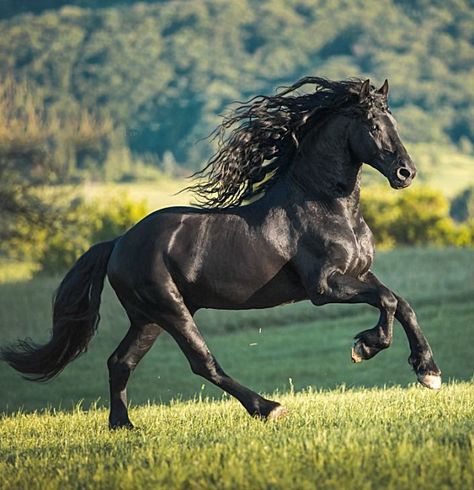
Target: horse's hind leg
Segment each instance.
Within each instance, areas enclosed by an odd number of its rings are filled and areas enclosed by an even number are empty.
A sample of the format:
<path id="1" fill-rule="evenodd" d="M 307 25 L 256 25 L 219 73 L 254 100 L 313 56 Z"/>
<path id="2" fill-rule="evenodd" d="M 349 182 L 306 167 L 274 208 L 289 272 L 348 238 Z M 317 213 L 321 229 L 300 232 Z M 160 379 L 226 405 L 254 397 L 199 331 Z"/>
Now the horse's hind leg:
<path id="1" fill-rule="evenodd" d="M 239 400 L 250 415 L 258 417 L 271 419 L 278 418 L 288 413 L 279 403 L 268 400 L 235 381 L 224 372 L 210 351 L 199 331 L 189 311 L 183 303 L 177 303 L 174 295 L 175 305 L 168 303 L 167 314 L 160 314 L 158 321 L 168 333 L 172 335 L 186 357 L 193 372 L 203 377 Z"/>
<path id="2" fill-rule="evenodd" d="M 128 416 L 126 386 L 131 373 L 142 358 L 147 353 L 162 330 L 158 325 L 151 323 L 140 324 L 138 321 L 137 324 L 132 323 L 132 325 L 124 338 L 108 360 L 110 395 L 110 404 L 109 427 L 113 429 L 122 427 L 133 428 Z"/>

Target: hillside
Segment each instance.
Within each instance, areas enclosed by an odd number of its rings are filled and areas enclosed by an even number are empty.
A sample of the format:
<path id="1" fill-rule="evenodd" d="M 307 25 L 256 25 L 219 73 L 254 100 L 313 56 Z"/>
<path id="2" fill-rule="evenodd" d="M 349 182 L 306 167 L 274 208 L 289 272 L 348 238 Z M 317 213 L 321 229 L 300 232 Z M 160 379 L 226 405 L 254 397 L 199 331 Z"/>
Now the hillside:
<path id="1" fill-rule="evenodd" d="M 141 489 L 171 488 L 176 489 L 296 489 L 408 489 L 427 490 L 442 488 L 466 489 L 474 487 L 473 445 L 474 415 L 474 391 L 470 383 L 448 385 L 438 394 L 416 387 L 405 389 L 313 391 L 277 396 L 291 410 L 288 419 L 265 423 L 250 418 L 235 401 L 175 403 L 170 406 L 148 406 L 132 409 L 131 414 L 138 427 L 135 431 L 108 432 L 106 411 L 102 410 L 18 414 L 0 419 L 0 487 L 11 489 Z"/>
<path id="2" fill-rule="evenodd" d="M 437 154 L 445 147 L 470 154 L 474 137 L 474 91 L 471 83 L 474 71 L 474 11 L 468 0 L 426 1 L 374 0 L 300 0 L 296 2 L 281 0 L 242 0 L 238 2 L 199 1 L 187 2 L 155 2 L 70 0 L 54 2 L 57 8 L 48 10 L 52 2 L 3 2 L 0 11 L 0 78 L 12 74 L 18 80 L 26 80 L 38 106 L 56 114 L 77 117 L 78 111 L 86 109 L 96 117 L 112 119 L 115 131 L 99 150 L 84 158 L 84 149 L 72 155 L 64 150 L 62 155 L 71 171 L 105 163 L 111 150 L 123 145 L 136 158 L 169 168 L 177 162 L 189 168 L 198 168 L 209 155 L 209 143 L 194 144 L 213 129 L 230 103 L 260 93 L 271 93 L 278 86 L 290 83 L 303 75 L 312 74 L 338 79 L 354 76 L 369 77 L 378 84 L 388 77 L 392 87 L 391 102 L 405 140 L 410 143 L 437 143 Z M 114 159 L 126 158 L 116 151 Z"/>

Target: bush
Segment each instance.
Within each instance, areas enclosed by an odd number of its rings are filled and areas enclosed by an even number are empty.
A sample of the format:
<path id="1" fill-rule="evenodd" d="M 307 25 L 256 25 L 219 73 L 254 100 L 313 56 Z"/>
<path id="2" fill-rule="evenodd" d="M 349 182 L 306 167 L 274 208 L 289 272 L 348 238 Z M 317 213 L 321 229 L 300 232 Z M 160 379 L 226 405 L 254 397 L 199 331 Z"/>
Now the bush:
<path id="1" fill-rule="evenodd" d="M 409 245 L 468 246 L 474 244 L 474 223 L 456 224 L 449 216 L 449 202 L 440 192 L 426 187 L 417 187 L 398 193 L 386 189 L 370 188 L 366 189 L 362 197 L 362 208 L 365 219 L 373 231 L 377 245 L 381 248 L 390 248 L 396 245 Z"/>
<path id="2" fill-rule="evenodd" d="M 393 234 L 397 244 L 408 245 L 420 245 L 430 243 L 434 240 L 441 245 L 443 241 L 449 240 L 445 232 L 440 235 L 440 230 L 445 230 L 447 225 L 442 223 L 447 219 L 449 208 L 448 200 L 440 193 L 436 191 L 422 188 L 424 189 L 410 189 L 403 192 L 397 200 L 397 206 L 399 214 L 398 218 L 393 224 Z"/>
<path id="3" fill-rule="evenodd" d="M 453 200 L 451 204 L 450 214 L 452 218 L 459 222 L 462 222 L 474 219 L 474 186 L 470 186 L 457 195 Z"/>
<path id="4" fill-rule="evenodd" d="M 87 204 L 82 201 L 75 202 L 65 215 L 62 225 L 57 227 L 54 231 L 45 237 L 45 242 L 37 259 L 43 272 L 61 272 L 69 268 L 92 244 L 112 239 L 122 234 L 147 214 L 148 210 L 145 202 L 134 202 L 127 198 L 123 199 L 116 198 L 103 203 L 93 203 Z"/>
<path id="5" fill-rule="evenodd" d="M 56 208 L 66 209 L 53 226 L 40 226 L 30 227 L 27 222 L 19 222 L 16 230 L 16 236 L 2 247 L 8 257 L 38 263 L 42 271 L 50 273 L 62 272 L 70 267 L 92 244 L 111 239 L 122 234 L 147 214 L 148 210 L 144 202 L 135 202 L 125 197 L 98 202 L 87 203 L 80 199 L 75 200 L 67 206 L 56 202 Z M 400 192 L 395 192 L 384 187 L 370 186 L 363 189 L 362 198 L 362 210 L 365 218 L 374 234 L 377 247 L 384 249 L 402 245 L 470 246 L 474 245 L 474 219 L 458 224 L 449 215 L 449 202 L 440 192 L 420 186 Z"/>

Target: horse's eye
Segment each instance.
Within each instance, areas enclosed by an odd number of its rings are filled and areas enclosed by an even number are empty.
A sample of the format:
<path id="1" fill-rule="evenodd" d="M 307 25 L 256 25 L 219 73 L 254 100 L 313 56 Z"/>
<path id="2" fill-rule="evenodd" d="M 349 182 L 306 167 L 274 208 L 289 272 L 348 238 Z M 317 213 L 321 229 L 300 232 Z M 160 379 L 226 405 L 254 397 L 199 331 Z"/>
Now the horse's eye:
<path id="1" fill-rule="evenodd" d="M 371 131 L 374 132 L 378 132 L 379 128 L 378 125 L 374 124 L 373 124 L 371 128 Z"/>

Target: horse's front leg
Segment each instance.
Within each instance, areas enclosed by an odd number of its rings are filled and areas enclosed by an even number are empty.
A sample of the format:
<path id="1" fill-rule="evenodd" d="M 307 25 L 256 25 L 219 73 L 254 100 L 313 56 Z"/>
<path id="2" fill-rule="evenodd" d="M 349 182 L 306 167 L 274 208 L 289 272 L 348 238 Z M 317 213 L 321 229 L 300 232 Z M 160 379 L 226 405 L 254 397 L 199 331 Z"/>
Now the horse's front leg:
<path id="1" fill-rule="evenodd" d="M 418 322 L 414 311 L 406 300 L 397 295 L 398 302 L 397 306 L 396 317 L 404 329 L 409 342 L 411 353 L 408 361 L 413 368 L 417 376 L 419 382 L 428 388 L 437 390 L 441 388 L 441 371 L 433 359 L 433 354 L 430 346 Z"/>
<path id="2" fill-rule="evenodd" d="M 355 341 L 352 351 L 352 362 L 360 362 L 374 357 L 378 352 L 389 347 L 392 343 L 394 318 L 397 307 L 397 298 L 389 289 L 382 285 L 369 281 L 365 277 L 359 278 L 335 272 L 327 277 L 324 289 L 319 288 L 316 294 L 311 298 L 315 304 L 334 303 L 367 303 L 379 309 L 380 313 L 379 319 L 375 327 L 362 331 L 355 336 Z"/>
<path id="3" fill-rule="evenodd" d="M 367 303 L 380 309 L 380 319 L 374 328 L 363 331 L 356 335 L 356 341 L 352 350 L 352 358 L 355 363 L 371 358 L 381 350 L 390 346 L 393 334 L 393 324 L 394 316 L 402 324 L 410 344 L 411 354 L 409 361 L 413 367 L 421 384 L 432 389 L 439 389 L 441 385 L 440 371 L 433 359 L 431 348 L 416 320 L 416 315 L 408 303 L 402 298 L 396 295 L 382 284 L 373 273 L 369 272 L 359 279 L 347 275 L 335 274 L 328 277 L 324 290 L 318 289 L 311 298 L 315 304 L 336 303 Z"/>
<path id="4" fill-rule="evenodd" d="M 406 334 L 409 344 L 411 353 L 408 361 L 414 370 L 420 383 L 429 388 L 438 390 L 441 386 L 441 371 L 434 360 L 431 348 L 417 320 L 416 314 L 408 302 L 403 298 L 395 294 L 397 301 L 397 308 L 395 313 L 395 317 L 401 324 Z M 376 277 L 372 272 L 367 273 L 367 279 L 374 283 L 381 285 L 380 281 Z"/>

